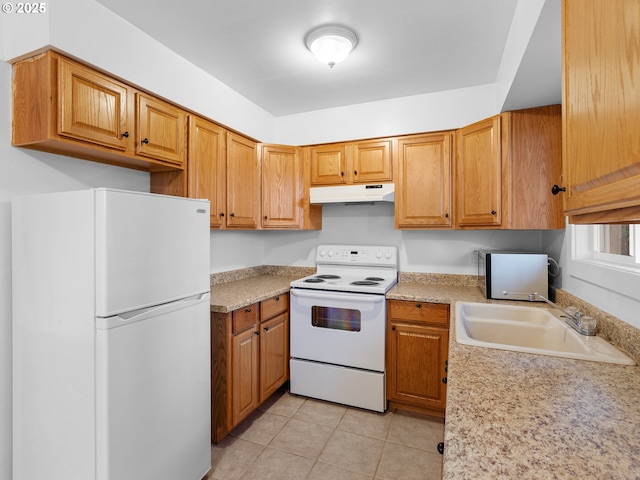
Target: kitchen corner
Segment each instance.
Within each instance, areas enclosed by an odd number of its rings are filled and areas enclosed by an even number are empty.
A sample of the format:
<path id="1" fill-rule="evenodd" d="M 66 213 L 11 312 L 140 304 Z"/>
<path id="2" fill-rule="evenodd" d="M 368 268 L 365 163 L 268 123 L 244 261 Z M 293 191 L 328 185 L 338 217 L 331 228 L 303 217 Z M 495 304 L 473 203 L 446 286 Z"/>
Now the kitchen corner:
<path id="1" fill-rule="evenodd" d="M 397 285 L 386 294 L 387 299 L 446 304 L 451 304 L 446 417 L 444 442 L 443 479 L 528 478 L 596 478 L 627 479 L 640 477 L 640 446 L 637 441 L 637 433 L 640 429 L 640 371 L 636 367 L 558 358 L 462 345 L 455 341 L 455 304 L 459 301 L 487 302 L 477 285 L 475 275 L 443 275 L 400 272 Z M 211 311 L 227 312 L 288 291 L 290 281 L 311 274 L 313 268 L 297 267 L 260 266 L 212 276 Z M 573 303 L 597 318 L 604 337 L 639 361 L 640 353 L 626 346 L 640 345 L 637 339 L 640 332 L 559 290 L 557 300 L 562 305 Z"/>

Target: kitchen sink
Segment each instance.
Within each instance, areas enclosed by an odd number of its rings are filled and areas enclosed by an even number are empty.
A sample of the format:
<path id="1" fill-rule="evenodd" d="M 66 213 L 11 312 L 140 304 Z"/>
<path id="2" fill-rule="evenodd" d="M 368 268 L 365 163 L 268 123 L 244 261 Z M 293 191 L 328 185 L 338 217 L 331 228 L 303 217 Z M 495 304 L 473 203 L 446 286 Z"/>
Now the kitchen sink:
<path id="1" fill-rule="evenodd" d="M 581 335 L 559 318 L 560 313 L 548 308 L 466 302 L 458 302 L 456 306 L 456 342 L 463 344 L 505 350 L 592 361 L 630 365 L 637 364 L 631 358 L 600 337 Z"/>

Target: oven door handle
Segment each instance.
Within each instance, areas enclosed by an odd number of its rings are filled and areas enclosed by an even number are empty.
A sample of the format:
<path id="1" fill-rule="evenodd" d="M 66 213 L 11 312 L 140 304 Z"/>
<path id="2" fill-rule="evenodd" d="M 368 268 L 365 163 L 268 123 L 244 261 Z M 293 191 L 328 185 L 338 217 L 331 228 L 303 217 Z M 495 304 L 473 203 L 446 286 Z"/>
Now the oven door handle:
<path id="1" fill-rule="evenodd" d="M 305 290 L 291 289 L 290 294 L 297 297 L 327 300 L 348 301 L 355 301 L 374 304 L 375 303 L 379 303 L 385 301 L 386 297 L 383 295 L 362 295 L 349 293 L 347 294 L 343 293 L 339 294 L 328 291 L 316 292 L 317 291 Z"/>

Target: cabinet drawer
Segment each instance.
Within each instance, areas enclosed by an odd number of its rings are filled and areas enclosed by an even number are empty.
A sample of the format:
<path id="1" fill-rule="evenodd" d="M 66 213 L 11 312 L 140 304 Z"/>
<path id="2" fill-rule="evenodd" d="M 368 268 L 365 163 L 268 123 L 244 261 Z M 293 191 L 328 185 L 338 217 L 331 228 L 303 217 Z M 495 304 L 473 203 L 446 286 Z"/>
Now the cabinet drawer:
<path id="1" fill-rule="evenodd" d="M 421 302 L 403 301 L 390 300 L 388 303 L 390 318 L 397 319 L 410 320 L 448 326 L 449 324 L 449 304 L 441 304 Z"/>
<path id="2" fill-rule="evenodd" d="M 262 321 L 266 320 L 275 316 L 279 314 L 287 311 L 289 306 L 288 294 L 284 294 L 278 295 L 266 300 L 262 301 L 260 304 L 260 317 Z"/>
<path id="3" fill-rule="evenodd" d="M 232 333 L 235 334 L 247 329 L 256 324 L 257 324 L 259 316 L 259 304 L 255 303 L 234 311 L 232 315 Z"/>

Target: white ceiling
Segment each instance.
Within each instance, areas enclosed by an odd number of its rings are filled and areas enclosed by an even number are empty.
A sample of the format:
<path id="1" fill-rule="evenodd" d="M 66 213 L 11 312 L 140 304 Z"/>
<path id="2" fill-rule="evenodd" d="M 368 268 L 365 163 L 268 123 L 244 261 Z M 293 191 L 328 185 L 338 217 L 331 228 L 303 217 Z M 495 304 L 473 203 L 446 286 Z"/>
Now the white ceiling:
<path id="1" fill-rule="evenodd" d="M 279 116 L 347 105 L 494 83 L 518 0 L 182 0 L 98 0 L 101 4 L 275 116 Z M 549 103 L 532 97 L 538 94 L 560 96 L 560 69 L 559 8 L 547 14 L 546 24 L 539 23 L 525 57 L 535 60 L 535 64 L 524 64 L 519 71 L 520 85 L 513 85 L 507 102 L 517 108 Z M 323 24 L 342 24 L 354 29 L 360 42 L 347 60 L 331 69 L 317 61 L 304 45 L 304 37 L 312 29 Z M 532 72 L 545 72 L 542 78 L 531 80 Z"/>

